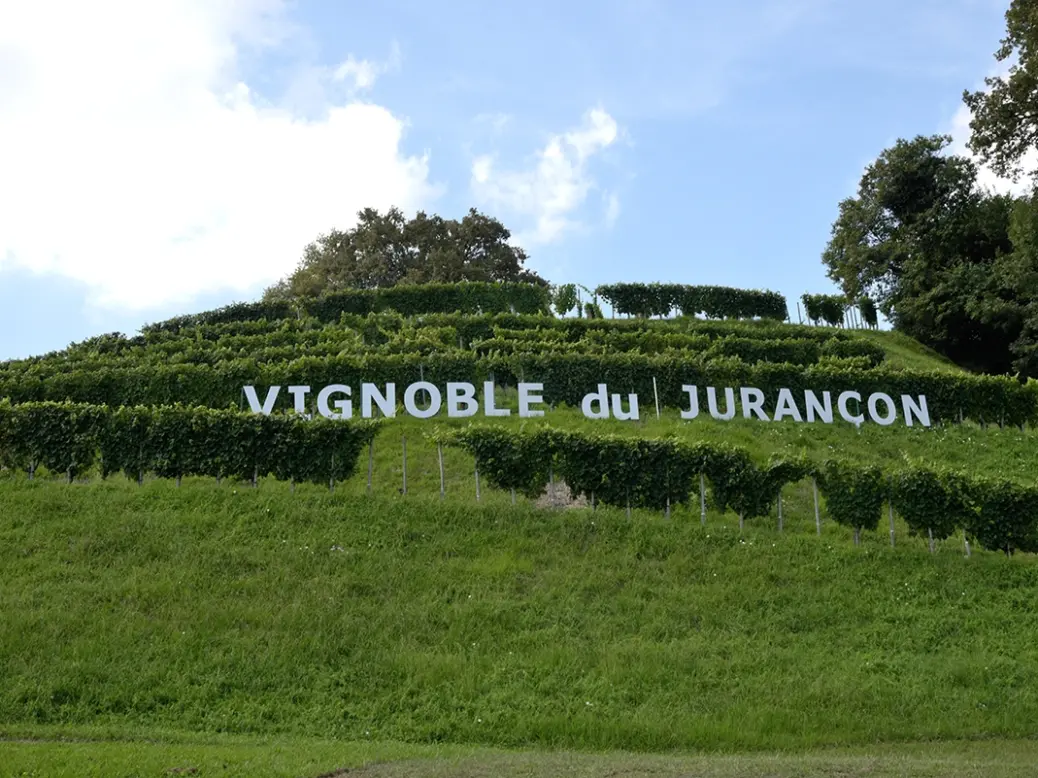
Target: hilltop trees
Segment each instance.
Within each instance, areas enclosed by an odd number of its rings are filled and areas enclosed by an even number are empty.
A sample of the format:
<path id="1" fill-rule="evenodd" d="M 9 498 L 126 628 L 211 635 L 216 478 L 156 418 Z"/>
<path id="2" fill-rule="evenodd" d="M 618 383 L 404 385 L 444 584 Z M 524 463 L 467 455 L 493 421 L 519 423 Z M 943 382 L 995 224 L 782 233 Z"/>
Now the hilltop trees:
<path id="1" fill-rule="evenodd" d="M 995 54 L 996 61 L 1004 62 L 1015 55 L 1017 60 L 1005 77 L 989 77 L 985 79 L 986 90 L 964 91 L 962 98 L 973 114 L 969 147 L 984 164 L 1000 175 L 1017 178 L 1023 171 L 1023 156 L 1038 145 L 1038 0 L 1012 0 L 1006 14 L 1006 34 Z"/>
<path id="2" fill-rule="evenodd" d="M 472 209 L 460 221 L 420 212 L 409 221 L 399 209 L 391 208 L 384 214 L 368 207 L 358 213 L 358 224 L 348 230 L 331 230 L 306 246 L 302 260 L 294 272 L 265 292 L 264 299 L 271 300 L 308 297 L 351 288 L 370 289 L 404 284 L 447 283 L 466 281 L 497 281 L 528 282 L 546 286 L 546 281 L 523 266 L 528 257 L 521 248 L 509 244 L 510 232 L 497 220 Z"/>
<path id="3" fill-rule="evenodd" d="M 951 137 L 938 135 L 898 141 L 867 168 L 860 181 L 857 196 L 843 200 L 822 257 L 830 276 L 850 299 L 868 294 L 894 326 L 968 368 L 996 374 L 1029 368 L 1031 359 L 1023 359 L 1021 335 L 1032 310 L 1032 292 L 1038 289 L 1029 279 L 1038 259 L 1030 241 L 1038 222 L 1032 199 L 985 193 L 976 186 L 977 167 L 969 158 L 944 153 Z"/>

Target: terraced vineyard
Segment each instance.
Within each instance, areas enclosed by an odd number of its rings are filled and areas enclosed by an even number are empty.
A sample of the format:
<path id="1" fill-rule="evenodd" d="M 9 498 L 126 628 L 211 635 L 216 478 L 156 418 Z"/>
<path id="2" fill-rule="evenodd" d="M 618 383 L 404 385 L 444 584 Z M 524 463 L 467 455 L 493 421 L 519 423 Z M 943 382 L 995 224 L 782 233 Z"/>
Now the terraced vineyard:
<path id="1" fill-rule="evenodd" d="M 513 313 L 514 299 L 535 299 L 534 292 L 467 289 L 473 312 L 445 312 L 461 293 L 439 291 L 431 310 L 391 311 L 369 294 L 289 307 L 244 306 L 155 324 L 130 337 L 112 333 L 0 368 L 0 618 L 10 628 L 0 633 L 0 733 L 18 738 L 103 728 L 137 738 L 168 731 L 313 738 L 629 750 L 801 748 L 903 739 L 1025 736 L 1034 715 L 1031 599 L 1038 586 L 1033 554 L 1038 550 L 1038 391 L 1033 383 L 968 374 L 893 332 L 696 316 L 559 318 L 548 311 Z M 453 385 L 472 384 L 481 409 L 475 416 L 418 418 L 400 399 L 417 382 L 412 407 L 428 408 L 434 389 L 445 407 Z M 599 386 L 639 398 L 637 418 L 588 418 L 581 404 Z M 927 399 L 913 423 L 878 424 L 867 400 L 877 393 Z M 397 387 L 393 403 L 363 402 L 364 383 Z M 832 421 L 796 419 L 786 401 L 806 417 L 809 395 L 832 412 Z M 533 383 L 543 416 L 520 416 Z M 739 393 L 748 386 L 762 393 L 757 414 Z M 690 385 L 699 387 L 700 413 L 689 419 Z M 503 415 L 486 417 L 487 400 Z"/>

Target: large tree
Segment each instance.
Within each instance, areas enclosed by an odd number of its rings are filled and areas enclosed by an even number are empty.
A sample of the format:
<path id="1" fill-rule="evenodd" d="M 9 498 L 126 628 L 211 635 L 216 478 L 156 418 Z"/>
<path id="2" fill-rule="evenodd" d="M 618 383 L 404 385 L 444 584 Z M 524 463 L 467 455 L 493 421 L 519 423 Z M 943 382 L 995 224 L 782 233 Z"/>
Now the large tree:
<path id="1" fill-rule="evenodd" d="M 1018 268 L 1026 260 L 1012 254 L 1011 223 L 1028 212 L 1028 207 L 1007 196 L 990 195 L 976 188 L 977 166 L 967 158 L 943 153 L 952 139 L 938 135 L 898 141 L 865 170 L 856 196 L 843 201 L 822 258 L 830 276 L 851 299 L 869 294 L 895 326 L 970 369 L 1001 373 L 1014 369 L 1013 344 L 1021 333 L 1024 302 L 1016 292 Z"/>
<path id="2" fill-rule="evenodd" d="M 1004 177 L 1018 178 L 1021 174 L 1031 172 L 1023 168 L 1023 156 L 1038 145 L 1038 0 L 1012 0 L 1006 14 L 1006 34 L 995 54 L 996 60 L 1000 62 L 1015 60 L 1005 76 L 993 76 L 985 79 L 985 89 L 963 93 L 964 102 L 972 112 L 970 148 L 985 165 Z"/>
<path id="3" fill-rule="evenodd" d="M 391 208 L 384 214 L 369 208 L 359 212 L 357 224 L 349 230 L 331 230 L 306 246 L 302 260 L 292 274 L 267 290 L 265 298 L 307 297 L 342 289 L 387 287 L 399 284 L 472 281 L 521 281 L 547 285 L 546 281 L 523 266 L 528 257 L 523 249 L 509 244 L 510 232 L 497 220 L 472 209 L 459 221 L 421 212 L 409 221 L 398 208 Z"/>

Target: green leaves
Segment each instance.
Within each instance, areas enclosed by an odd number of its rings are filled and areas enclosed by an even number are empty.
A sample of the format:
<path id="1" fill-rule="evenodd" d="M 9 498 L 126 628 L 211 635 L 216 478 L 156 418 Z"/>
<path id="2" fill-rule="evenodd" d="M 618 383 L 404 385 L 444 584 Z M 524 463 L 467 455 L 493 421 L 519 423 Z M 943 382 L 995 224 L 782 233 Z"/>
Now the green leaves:
<path id="1" fill-rule="evenodd" d="M 102 477 L 121 471 L 134 480 L 147 472 L 168 478 L 193 475 L 217 477 L 230 476 L 249 480 L 256 475 L 323 483 L 348 478 L 354 471 L 360 451 L 377 433 L 379 421 L 308 420 L 295 416 L 267 416 L 230 410 L 181 407 L 126 407 L 113 409 L 85 404 L 40 402 L 15 405 L 0 403 L 0 460 L 8 466 L 31 471 L 41 466 L 54 473 L 79 475 L 94 465 L 100 455 Z"/>
<path id="2" fill-rule="evenodd" d="M 885 485 L 882 471 L 878 467 L 854 465 L 840 460 L 827 460 L 818 472 L 818 482 L 820 490 L 825 497 L 828 514 L 836 522 L 855 529 L 877 530 L 885 497 Z"/>
<path id="3" fill-rule="evenodd" d="M 177 317 L 141 328 L 145 336 L 160 332 L 177 333 L 188 327 L 232 322 L 265 321 L 308 316 L 323 322 L 337 322 L 342 314 L 359 315 L 388 311 L 410 316 L 436 312 L 473 314 L 506 312 L 528 314 L 546 314 L 550 311 L 551 297 L 550 290 L 542 284 L 515 282 L 428 283 L 367 289 L 355 288 L 291 302 L 280 300 L 236 304 L 197 314 Z"/>
<path id="4" fill-rule="evenodd" d="M 842 323 L 844 314 L 847 308 L 847 301 L 845 296 L 841 295 L 805 294 L 801 297 L 808 318 L 813 321 L 822 321 L 831 326 L 838 326 Z"/>
<path id="5" fill-rule="evenodd" d="M 667 316 L 675 309 L 681 310 L 682 315 L 690 317 L 701 314 L 712 319 L 730 318 L 741 319 L 762 318 L 783 321 L 788 318 L 786 299 L 781 294 L 771 291 L 750 290 L 716 286 L 695 286 L 676 284 L 617 283 L 599 286 L 594 292 L 611 303 L 618 313 L 643 317 L 658 316 Z"/>

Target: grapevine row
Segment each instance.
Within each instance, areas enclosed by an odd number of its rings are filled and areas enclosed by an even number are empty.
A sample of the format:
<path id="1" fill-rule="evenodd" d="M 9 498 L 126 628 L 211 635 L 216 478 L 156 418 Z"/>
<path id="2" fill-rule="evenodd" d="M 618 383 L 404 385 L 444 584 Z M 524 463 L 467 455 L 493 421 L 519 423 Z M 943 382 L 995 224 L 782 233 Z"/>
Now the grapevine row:
<path id="1" fill-rule="evenodd" d="M 326 322 L 336 321 L 344 314 L 360 315 L 389 310 L 405 315 L 460 312 L 469 314 L 506 312 L 534 314 L 550 312 L 550 290 L 543 285 L 519 283 L 461 282 L 446 284 L 405 285 L 375 289 L 353 289 L 327 294 L 317 298 L 295 301 L 262 301 L 254 303 L 238 303 L 202 313 L 176 317 L 146 326 L 142 331 L 146 333 L 160 331 L 177 332 L 188 326 L 226 322 L 286 319 L 307 316 Z"/>
<path id="2" fill-rule="evenodd" d="M 332 421 L 319 417 L 311 421 L 294 415 L 263 416 L 231 410 L 179 406 L 111 408 L 103 405 L 45 402 L 16 405 L 0 401 L 0 465 L 32 474 L 41 466 L 54 473 L 66 474 L 70 480 L 98 465 L 104 477 L 120 471 L 135 480 L 150 472 L 167 479 L 188 476 L 255 478 L 271 475 L 281 480 L 327 484 L 345 480 L 354 472 L 359 453 L 377 432 L 379 421 Z"/>
<path id="3" fill-rule="evenodd" d="M 562 478 L 573 494 L 604 505 L 661 510 L 682 504 L 699 507 L 701 475 L 710 488 L 710 503 L 717 512 L 734 511 L 745 521 L 769 516 L 783 487 L 813 477 L 825 500 L 828 517 L 854 530 L 856 539 L 861 531 L 877 531 L 886 503 L 904 519 L 913 533 L 941 540 L 961 530 L 987 550 L 1038 552 L 1038 488 L 1000 480 L 974 478 L 955 471 L 906 465 L 886 472 L 876 466 L 863 466 L 832 458 L 818 464 L 802 457 L 773 457 L 761 465 L 753 461 L 746 449 L 716 444 L 589 434 L 548 428 L 517 432 L 487 425 L 475 425 L 438 434 L 441 443 L 460 447 L 473 456 L 479 473 L 494 487 L 533 497 L 542 494 L 552 478 Z"/>
<path id="4" fill-rule="evenodd" d="M 732 318 L 747 319 L 758 317 L 783 321 L 789 317 L 785 296 L 773 291 L 748 290 L 729 287 L 650 283 L 618 283 L 599 286 L 594 292 L 609 302 L 617 313 L 636 316 L 668 316 L 676 309 L 686 316 L 702 315 L 714 319 Z"/>
<path id="5" fill-rule="evenodd" d="M 658 397 L 662 407 L 685 408 L 690 400 L 683 386 L 754 387 L 765 393 L 765 411 L 772 412 L 780 388 L 802 397 L 805 390 L 819 392 L 859 391 L 863 397 L 879 391 L 894 397 L 925 395 L 931 420 L 949 422 L 969 419 L 988 424 L 1022 425 L 1038 421 L 1038 383 L 1022 384 L 1006 377 L 926 371 L 894 370 L 884 367 L 870 369 L 822 363 L 806 367 L 780 363 L 747 363 L 737 358 L 706 360 L 693 358 L 631 354 L 586 355 L 550 353 L 479 357 L 461 352 L 451 353 L 310 357 L 266 365 L 248 357 L 219 364 L 155 364 L 81 371 L 72 369 L 43 376 L 28 371 L 0 377 L 0 395 L 16 402 L 65 400 L 119 406 L 184 404 L 214 407 L 243 406 L 243 386 L 303 385 L 322 387 L 333 384 L 394 383 L 402 387 L 422 379 L 441 386 L 450 381 L 481 384 L 489 379 L 506 386 L 522 381 L 542 383 L 546 403 L 579 407 L 584 396 L 603 382 L 614 392 L 639 394 L 644 409 Z"/>

